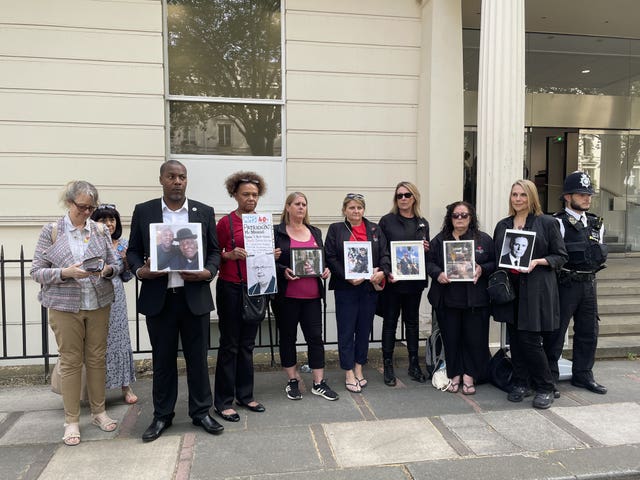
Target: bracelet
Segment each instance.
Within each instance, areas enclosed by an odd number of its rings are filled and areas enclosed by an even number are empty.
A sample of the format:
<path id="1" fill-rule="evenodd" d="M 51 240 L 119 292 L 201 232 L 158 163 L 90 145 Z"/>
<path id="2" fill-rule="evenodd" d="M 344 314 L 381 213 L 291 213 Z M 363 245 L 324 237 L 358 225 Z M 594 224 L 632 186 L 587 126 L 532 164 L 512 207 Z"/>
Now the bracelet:
<path id="1" fill-rule="evenodd" d="M 135 275 L 139 280 L 143 280 L 143 278 L 139 275 L 139 271 L 144 267 L 140 267 L 135 271 Z"/>

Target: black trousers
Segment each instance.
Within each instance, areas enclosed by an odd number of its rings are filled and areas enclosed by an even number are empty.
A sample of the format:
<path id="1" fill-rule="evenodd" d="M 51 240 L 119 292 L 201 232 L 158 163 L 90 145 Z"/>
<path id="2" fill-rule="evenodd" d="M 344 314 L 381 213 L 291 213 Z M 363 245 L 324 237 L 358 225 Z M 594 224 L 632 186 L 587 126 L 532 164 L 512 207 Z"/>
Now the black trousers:
<path id="1" fill-rule="evenodd" d="M 383 358 L 392 358 L 396 341 L 396 334 L 397 326 L 400 314 L 402 311 L 402 320 L 404 324 L 407 347 L 409 355 L 417 355 L 418 351 L 419 327 L 419 310 L 422 293 L 422 291 L 414 293 L 400 293 L 392 291 L 382 292 L 383 310 L 382 343 Z"/>
<path id="2" fill-rule="evenodd" d="M 214 405 L 220 411 L 232 408 L 234 398 L 239 402 L 245 404 L 254 401 L 253 391 L 254 380 L 253 352 L 259 324 L 246 322 L 242 319 L 242 285 L 233 283 L 218 279 L 216 287 L 216 297 L 219 320 L 220 342 L 216 366 L 214 392 Z"/>
<path id="3" fill-rule="evenodd" d="M 282 366 L 286 368 L 295 366 L 297 362 L 297 352 L 296 348 L 298 328 L 299 323 L 307 344 L 309 365 L 311 369 L 321 369 L 325 367 L 324 345 L 322 334 L 322 322 L 321 299 L 307 299 L 283 298 L 277 301 L 277 307 L 274 311 L 276 315 L 276 321 L 279 332 L 279 351 Z"/>
<path id="4" fill-rule="evenodd" d="M 168 420 L 173 418 L 178 389 L 177 357 L 178 349 L 178 339 L 181 339 L 187 371 L 189 417 L 200 418 L 207 416 L 212 405 L 212 396 L 208 371 L 207 352 L 209 333 L 209 314 L 193 315 L 188 307 L 183 288 L 167 289 L 163 308 L 159 315 L 146 317 L 146 322 L 152 348 L 153 372 L 153 386 L 152 390 L 154 409 L 154 418 Z"/>
<path id="5" fill-rule="evenodd" d="M 560 327 L 552 339 L 552 357 L 551 370 L 556 379 L 558 378 L 558 361 L 562 354 L 565 336 L 572 316 L 574 332 L 573 339 L 572 376 L 580 380 L 588 380 L 593 379 L 592 370 L 596 352 L 599 329 L 597 307 L 596 282 L 592 280 L 579 282 L 572 281 L 559 285 L 560 305 Z"/>
<path id="6" fill-rule="evenodd" d="M 463 309 L 457 308 L 444 307 L 439 310 L 439 325 L 442 335 L 445 352 L 447 373 L 450 378 L 465 374 L 470 375 L 477 383 L 485 380 L 488 363 L 491 357 L 489 346 L 489 307 L 483 307 L 467 308 Z"/>

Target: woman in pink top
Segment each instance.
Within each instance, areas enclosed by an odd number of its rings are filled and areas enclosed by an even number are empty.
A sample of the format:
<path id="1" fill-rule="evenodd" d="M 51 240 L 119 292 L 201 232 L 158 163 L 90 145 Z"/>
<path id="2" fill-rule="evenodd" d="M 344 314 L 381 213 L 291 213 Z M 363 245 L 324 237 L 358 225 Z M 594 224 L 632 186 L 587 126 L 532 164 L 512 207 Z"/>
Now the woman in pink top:
<path id="1" fill-rule="evenodd" d="M 313 384 L 311 392 L 328 400 L 338 400 L 338 395 L 329 386 L 324 378 L 324 344 L 322 336 L 321 298 L 324 298 L 324 286 L 322 280 L 329 276 L 329 270 L 320 264 L 321 258 L 316 258 L 318 265 L 317 271 L 320 276 L 301 276 L 295 272 L 291 252 L 297 248 L 309 249 L 313 253 L 313 249 L 322 249 L 323 245 L 321 231 L 310 224 L 307 208 L 307 198 L 303 193 L 293 192 L 287 197 L 281 218 L 281 223 L 274 229 L 275 247 L 281 249 L 281 255 L 277 261 L 278 293 L 272 305 L 280 334 L 280 353 L 281 363 L 289 379 L 285 391 L 289 399 L 298 400 L 302 398 L 299 387 L 300 377 L 297 367 L 297 355 L 296 348 L 298 323 L 300 325 L 308 346 L 308 361 L 313 373 Z M 300 251 L 301 257 L 308 252 Z M 309 271 L 303 267 L 301 271 Z"/>

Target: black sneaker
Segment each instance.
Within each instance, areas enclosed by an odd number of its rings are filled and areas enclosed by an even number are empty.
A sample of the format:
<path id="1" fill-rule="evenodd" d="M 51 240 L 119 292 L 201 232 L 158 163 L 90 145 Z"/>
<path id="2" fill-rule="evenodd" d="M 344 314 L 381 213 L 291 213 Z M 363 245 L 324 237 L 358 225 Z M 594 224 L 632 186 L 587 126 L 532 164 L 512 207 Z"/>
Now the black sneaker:
<path id="1" fill-rule="evenodd" d="M 292 400 L 298 400 L 302 399 L 302 395 L 299 389 L 299 383 L 297 379 L 291 379 L 288 383 L 285 389 L 288 398 Z"/>
<path id="2" fill-rule="evenodd" d="M 319 395 L 328 400 L 333 401 L 339 398 L 338 394 L 330 388 L 324 379 L 318 384 L 314 383 L 311 392 L 316 395 Z"/>

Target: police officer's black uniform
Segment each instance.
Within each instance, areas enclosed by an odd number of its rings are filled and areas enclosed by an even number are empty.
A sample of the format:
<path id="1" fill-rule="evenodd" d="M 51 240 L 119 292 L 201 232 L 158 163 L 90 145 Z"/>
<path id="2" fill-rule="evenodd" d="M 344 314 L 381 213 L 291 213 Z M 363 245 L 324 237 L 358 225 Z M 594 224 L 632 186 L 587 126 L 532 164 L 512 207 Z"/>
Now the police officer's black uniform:
<path id="1" fill-rule="evenodd" d="M 596 272 L 603 268 L 607 255 L 607 248 L 602 242 L 602 219 L 592 214 L 584 212 L 586 219 L 586 227 L 581 218 L 577 218 L 565 209 L 553 215 L 562 222 L 564 233 L 564 240 L 569 256 L 569 260 L 562 269 L 558 277 L 560 301 L 560 327 L 554 334 L 551 350 L 554 361 L 549 363 L 553 375 L 558 379 L 558 361 L 562 353 L 565 336 L 572 316 L 574 320 L 573 353 L 572 364 L 572 384 L 603 395 L 607 391 L 605 387 L 595 382 L 592 370 L 594 363 L 599 328 L 598 323 L 596 284 Z M 565 179 L 563 194 L 580 193 L 594 194 L 589 177 L 581 172 L 574 172 Z"/>

